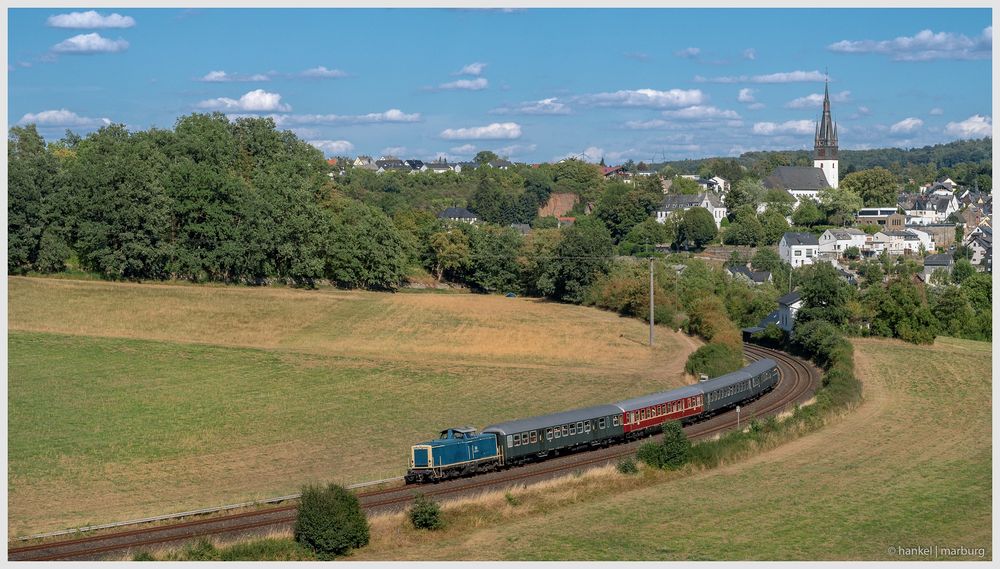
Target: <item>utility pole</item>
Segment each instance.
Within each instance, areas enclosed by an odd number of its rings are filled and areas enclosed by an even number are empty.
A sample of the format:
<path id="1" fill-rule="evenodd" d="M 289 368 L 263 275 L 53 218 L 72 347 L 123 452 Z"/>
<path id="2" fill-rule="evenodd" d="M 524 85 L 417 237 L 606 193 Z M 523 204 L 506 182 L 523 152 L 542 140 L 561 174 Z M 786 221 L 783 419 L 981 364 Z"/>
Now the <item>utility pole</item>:
<path id="1" fill-rule="evenodd" d="M 649 260 L 649 279 L 650 277 L 649 286 L 649 344 L 652 348 L 654 340 L 654 275 L 653 268 L 654 258 L 651 256 Z"/>

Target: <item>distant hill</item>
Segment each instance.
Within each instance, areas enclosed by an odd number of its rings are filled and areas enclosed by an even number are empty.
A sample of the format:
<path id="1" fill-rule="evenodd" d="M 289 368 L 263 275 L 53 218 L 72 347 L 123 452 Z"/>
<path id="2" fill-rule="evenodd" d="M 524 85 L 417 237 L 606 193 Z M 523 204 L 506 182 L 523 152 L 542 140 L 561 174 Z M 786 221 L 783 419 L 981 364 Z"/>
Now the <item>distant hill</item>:
<path id="1" fill-rule="evenodd" d="M 880 166 L 901 174 L 905 168 L 918 166 L 925 167 L 929 166 L 936 170 L 951 168 L 963 163 L 972 163 L 989 168 L 992 160 L 992 138 L 986 138 L 972 140 L 963 140 L 911 149 L 889 148 L 862 150 L 841 150 L 839 159 L 842 174 Z M 757 151 L 744 153 L 737 158 L 727 157 L 708 157 L 700 159 L 669 161 L 653 165 L 657 169 L 669 165 L 681 173 L 697 173 L 701 166 L 714 160 L 733 161 L 751 171 L 760 163 L 784 163 L 792 165 L 812 165 L 812 152 L 804 150 L 789 150 L 785 151 Z"/>

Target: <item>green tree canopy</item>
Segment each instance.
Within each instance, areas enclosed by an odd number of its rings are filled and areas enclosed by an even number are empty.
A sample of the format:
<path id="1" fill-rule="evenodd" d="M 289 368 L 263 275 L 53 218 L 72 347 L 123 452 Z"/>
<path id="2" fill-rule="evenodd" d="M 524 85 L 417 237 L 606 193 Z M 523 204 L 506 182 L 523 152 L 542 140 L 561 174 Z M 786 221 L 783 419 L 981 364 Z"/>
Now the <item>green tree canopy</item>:
<path id="1" fill-rule="evenodd" d="M 899 185 L 891 172 L 881 167 L 871 168 L 846 175 L 840 183 L 840 189 L 850 191 L 861 197 L 865 206 L 896 207 Z"/>
<path id="2" fill-rule="evenodd" d="M 707 209 L 700 207 L 693 207 L 684 212 L 678 227 L 678 242 L 682 243 L 686 241 L 700 248 L 714 239 L 719 231 L 712 215 Z"/>
<path id="3" fill-rule="evenodd" d="M 536 286 L 546 295 L 557 300 L 575 303 L 582 302 L 588 286 L 601 275 L 607 273 L 613 253 L 613 242 L 609 232 L 600 220 L 588 217 L 580 219 L 573 225 L 563 230 L 563 236 L 555 250 L 555 257 L 549 261 Z"/>

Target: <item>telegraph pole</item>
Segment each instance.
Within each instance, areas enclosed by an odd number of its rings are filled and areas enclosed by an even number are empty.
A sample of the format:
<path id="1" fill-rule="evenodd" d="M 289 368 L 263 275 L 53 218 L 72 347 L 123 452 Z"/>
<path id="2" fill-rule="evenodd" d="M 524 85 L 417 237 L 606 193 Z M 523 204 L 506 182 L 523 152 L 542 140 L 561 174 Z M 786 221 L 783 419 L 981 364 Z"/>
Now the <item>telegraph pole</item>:
<path id="1" fill-rule="evenodd" d="M 649 339 L 649 344 L 652 348 L 654 340 L 654 275 L 653 268 L 654 258 L 651 256 L 649 260 Z"/>

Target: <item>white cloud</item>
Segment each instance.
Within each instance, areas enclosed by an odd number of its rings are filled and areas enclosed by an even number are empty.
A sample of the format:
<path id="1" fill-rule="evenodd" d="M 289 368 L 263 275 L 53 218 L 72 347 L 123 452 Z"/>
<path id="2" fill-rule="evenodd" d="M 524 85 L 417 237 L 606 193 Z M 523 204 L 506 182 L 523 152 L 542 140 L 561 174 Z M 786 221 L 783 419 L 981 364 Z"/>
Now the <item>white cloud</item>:
<path id="1" fill-rule="evenodd" d="M 614 92 L 583 95 L 576 98 L 581 104 L 603 107 L 635 107 L 658 108 L 686 107 L 701 104 L 707 100 L 707 96 L 700 90 L 696 89 L 691 90 L 673 89 L 665 91 L 648 89 L 622 90 Z"/>
<path id="2" fill-rule="evenodd" d="M 398 157 L 404 155 L 408 152 L 408 148 L 403 146 L 390 146 L 382 149 L 381 154 L 384 157 L 390 157 L 388 156 Z"/>
<path id="3" fill-rule="evenodd" d="M 570 107 L 554 98 L 541 99 L 543 100 L 523 102 L 513 106 L 495 108 L 490 111 L 491 114 L 517 114 L 540 115 L 563 115 L 572 113 Z"/>
<path id="4" fill-rule="evenodd" d="M 844 40 L 828 45 L 827 49 L 838 53 L 871 54 L 887 55 L 894 61 L 923 61 L 939 59 L 957 59 L 961 60 L 984 59 L 991 57 L 992 39 L 992 27 L 986 27 L 978 37 L 970 38 L 964 35 L 947 32 L 935 33 L 927 28 L 912 36 L 901 36 L 891 40 L 860 40 L 856 41 Z"/>
<path id="5" fill-rule="evenodd" d="M 894 124 L 890 128 L 890 133 L 897 134 L 906 133 L 910 133 L 919 128 L 923 125 L 923 122 L 920 118 L 908 117 Z"/>
<path id="6" fill-rule="evenodd" d="M 26 113 L 18 122 L 18 124 L 28 124 L 33 123 L 39 126 L 50 127 L 98 127 L 112 124 L 109 118 L 95 118 L 83 117 L 66 109 L 60 109 L 58 110 L 48 110 L 35 113 Z"/>
<path id="7" fill-rule="evenodd" d="M 743 58 L 749 60 L 756 60 L 756 52 L 754 48 L 748 48 L 743 51 Z"/>
<path id="8" fill-rule="evenodd" d="M 211 71 L 197 80 L 204 82 L 246 82 L 269 81 L 272 80 L 267 74 L 254 74 L 250 75 L 232 74 L 219 70 L 217 71 Z"/>
<path id="9" fill-rule="evenodd" d="M 554 158 L 553 162 L 565 159 L 572 159 L 582 160 L 593 163 L 596 163 L 600 161 L 602 157 L 605 157 L 605 153 L 603 149 L 595 146 L 590 146 L 581 153 L 568 153 Z"/>
<path id="10" fill-rule="evenodd" d="M 462 79 L 451 82 L 441 84 L 436 88 L 442 90 L 473 90 L 475 91 L 485 89 L 488 85 L 488 79 L 481 77 L 474 79 Z"/>
<path id="11" fill-rule="evenodd" d="M 976 114 L 963 121 L 957 122 L 949 122 L 945 127 L 945 133 L 949 135 L 961 138 L 969 138 L 992 137 L 992 124 L 990 116 L 983 116 Z"/>
<path id="12" fill-rule="evenodd" d="M 328 155 L 346 154 L 354 150 L 354 146 L 351 142 L 344 140 L 309 140 L 308 143 L 313 146 L 319 149 Z"/>
<path id="13" fill-rule="evenodd" d="M 676 110 L 663 111 L 662 115 L 668 118 L 673 118 L 683 120 L 701 120 L 724 119 L 740 119 L 740 115 L 736 111 L 719 109 L 713 106 L 705 106 L 698 105 Z"/>
<path id="14" fill-rule="evenodd" d="M 514 158 L 536 151 L 537 145 L 535 144 L 514 144 L 502 147 L 496 150 L 496 153 L 501 156 L 509 158 Z"/>
<path id="15" fill-rule="evenodd" d="M 803 71 L 797 70 L 789 72 L 782 72 L 760 75 L 749 76 L 747 75 L 714 77 L 708 78 L 701 76 L 696 76 L 695 81 L 700 82 L 723 83 L 761 83 L 765 84 L 778 83 L 807 82 L 821 82 L 825 80 L 826 76 L 818 71 Z"/>
<path id="16" fill-rule="evenodd" d="M 934 116 L 939 116 L 944 114 L 944 113 L 943 109 L 936 107 L 934 108 L 933 108 L 929 111 L 929 115 Z"/>
<path id="17" fill-rule="evenodd" d="M 95 11 L 88 11 L 86 12 L 76 12 L 54 15 L 47 18 L 46 24 L 51 27 L 61 28 L 82 29 L 127 28 L 135 26 L 135 20 L 131 17 L 114 13 L 104 16 Z"/>
<path id="18" fill-rule="evenodd" d="M 765 108 L 766 105 L 762 103 L 758 102 L 755 102 L 751 104 L 746 107 L 751 110 L 757 110 Z"/>
<path id="19" fill-rule="evenodd" d="M 337 69 L 329 69 L 323 66 L 320 66 L 308 69 L 298 74 L 302 77 L 309 78 L 340 78 L 348 76 L 344 71 Z"/>
<path id="20" fill-rule="evenodd" d="M 440 133 L 441 138 L 452 140 L 484 140 L 507 139 L 518 139 L 521 135 L 521 128 L 519 124 L 512 122 L 494 123 L 486 126 L 450 129 L 446 129 Z"/>
<path id="21" fill-rule="evenodd" d="M 280 125 L 315 124 L 366 124 L 389 123 L 407 123 L 418 122 L 422 119 L 420 113 L 405 113 L 398 109 L 391 109 L 382 112 L 359 115 L 315 114 L 284 115 L 275 117 L 276 123 Z"/>
<path id="22" fill-rule="evenodd" d="M 753 125 L 752 130 L 753 134 L 766 135 L 791 134 L 813 134 L 815 129 L 815 124 L 809 120 L 793 120 L 780 123 L 770 122 L 758 122 Z"/>
<path id="23" fill-rule="evenodd" d="M 287 112 L 291 110 L 290 105 L 282 104 L 280 94 L 267 92 L 261 89 L 257 89 L 246 93 L 239 100 L 223 97 L 202 101 L 197 104 L 197 108 L 227 111 L 243 111 L 254 112 L 277 111 Z"/>
<path id="24" fill-rule="evenodd" d="M 114 53 L 126 50 L 129 47 L 129 43 L 123 39 L 112 40 L 101 36 L 97 33 L 92 33 L 88 34 L 81 34 L 67 39 L 59 43 L 52 47 L 52 51 L 58 53 L 79 54 Z"/>
<path id="25" fill-rule="evenodd" d="M 755 90 L 748 88 L 740 88 L 737 99 L 739 102 L 746 103 L 751 103 L 755 102 L 754 94 Z"/>
<path id="26" fill-rule="evenodd" d="M 647 130 L 665 128 L 674 124 L 661 119 L 652 119 L 654 120 L 642 121 L 627 121 L 625 124 L 626 128 L 634 130 Z"/>
<path id="27" fill-rule="evenodd" d="M 805 108 L 822 106 L 824 95 L 819 93 L 815 93 L 806 96 L 797 98 L 785 104 L 785 108 Z M 848 90 L 837 93 L 830 94 L 830 98 L 832 102 L 848 102 L 851 92 Z"/>
<path id="28" fill-rule="evenodd" d="M 461 155 L 466 155 L 471 154 L 476 151 L 477 147 L 472 144 L 466 144 L 459 146 L 451 148 L 451 152 Z"/>
<path id="29" fill-rule="evenodd" d="M 687 47 L 687 48 L 674 52 L 674 55 L 679 56 L 677 57 L 692 59 L 697 57 L 701 52 L 700 48 L 694 47 Z"/>
<path id="30" fill-rule="evenodd" d="M 487 64 L 480 62 L 475 62 L 467 65 L 454 74 L 457 75 L 470 75 L 477 76 L 481 75 Z"/>

